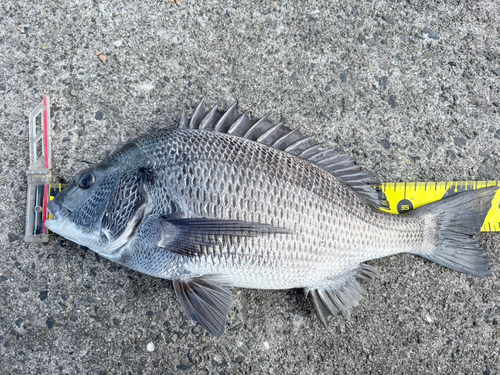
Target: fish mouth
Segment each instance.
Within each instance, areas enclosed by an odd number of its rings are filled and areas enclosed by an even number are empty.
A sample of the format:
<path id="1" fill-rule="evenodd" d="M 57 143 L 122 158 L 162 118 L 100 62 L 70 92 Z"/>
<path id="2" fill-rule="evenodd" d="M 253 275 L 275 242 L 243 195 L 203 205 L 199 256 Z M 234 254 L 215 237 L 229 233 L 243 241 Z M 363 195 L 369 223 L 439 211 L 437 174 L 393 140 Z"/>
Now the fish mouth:
<path id="1" fill-rule="evenodd" d="M 54 218 L 54 220 L 58 220 L 62 219 L 66 217 L 70 214 L 70 211 L 65 207 L 58 203 L 53 200 L 52 200 L 47 204 L 47 208 Z"/>

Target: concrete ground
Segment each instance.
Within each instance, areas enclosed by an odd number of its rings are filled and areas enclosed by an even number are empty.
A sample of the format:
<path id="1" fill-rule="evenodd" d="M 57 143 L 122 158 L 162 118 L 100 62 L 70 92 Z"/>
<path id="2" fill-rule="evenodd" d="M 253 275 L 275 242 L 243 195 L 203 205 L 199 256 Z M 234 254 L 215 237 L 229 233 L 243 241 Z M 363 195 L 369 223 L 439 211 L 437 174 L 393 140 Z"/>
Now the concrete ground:
<path id="1" fill-rule="evenodd" d="M 384 181 L 428 181 L 500 179 L 500 5 L 499 1 L 423 0 L 391 1 L 283 1 L 97 0 L 11 0 L 0 3 L 0 205 L 2 233 L 0 239 L 0 371 L 4 374 L 259 374 L 370 374 L 500 374 L 500 233 L 480 234 L 477 239 L 488 252 L 495 266 L 493 278 L 483 279 L 463 275 L 411 255 L 400 255 L 371 262 L 381 273 L 367 288 L 368 294 L 350 318 L 336 317 L 327 333 L 301 291 L 234 290 L 235 301 L 224 337 L 216 339 L 188 322 L 175 297 L 171 283 L 134 272 L 98 258 L 93 252 L 55 236 L 45 246 L 23 243 L 28 159 L 27 113 L 48 93 L 52 99 L 54 178 L 62 180 L 99 159 L 130 138 L 176 122 L 183 108 L 190 109 L 206 94 L 208 102 L 226 107 L 237 98 L 257 116 L 271 111 L 274 121 L 285 117 L 291 127 L 303 126 L 304 132 L 334 142 Z"/>

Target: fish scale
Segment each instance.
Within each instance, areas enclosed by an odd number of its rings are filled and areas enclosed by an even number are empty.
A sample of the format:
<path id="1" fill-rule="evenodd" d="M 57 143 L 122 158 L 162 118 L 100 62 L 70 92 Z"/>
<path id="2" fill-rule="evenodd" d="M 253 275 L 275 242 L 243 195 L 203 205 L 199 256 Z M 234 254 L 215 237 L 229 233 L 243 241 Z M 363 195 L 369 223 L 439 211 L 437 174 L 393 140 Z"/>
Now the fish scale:
<path id="1" fill-rule="evenodd" d="M 208 217 L 221 220 L 241 220 L 288 228 L 298 232 L 300 236 L 280 235 L 244 239 L 240 245 L 240 254 L 230 254 L 229 247 L 223 248 L 223 257 L 213 255 L 213 267 L 206 264 L 204 257 L 196 257 L 188 261 L 189 271 L 194 274 L 231 273 L 235 279 L 235 286 L 253 288 L 283 289 L 319 285 L 357 266 L 360 262 L 401 252 L 418 246 L 414 232 L 420 233 L 422 229 L 418 219 L 383 214 L 375 211 L 364 201 L 326 172 L 286 153 L 224 134 L 201 130 L 173 130 L 137 141 L 138 146 L 159 165 L 166 165 L 165 153 L 156 150 L 182 150 L 182 157 L 191 161 L 182 168 L 159 169 L 158 184 L 172 188 L 165 193 L 180 205 L 179 211 L 189 212 L 191 217 Z M 240 258 L 248 254 L 261 260 L 250 278 L 246 277 L 248 262 L 242 270 Z M 372 232 L 372 240 L 369 244 L 355 233 L 365 230 Z M 153 207 L 159 206 L 164 194 L 154 196 L 156 190 L 152 189 Z M 241 195 L 235 194 L 243 182 L 251 193 Z M 318 239 L 319 231 L 315 228 L 318 221 L 323 225 L 322 238 Z M 393 234 L 395 224 L 399 225 L 401 236 L 396 238 Z M 219 195 L 221 204 L 217 204 L 218 200 L 206 199 L 209 194 Z M 180 180 L 186 183 L 174 185 L 167 183 L 173 180 Z M 169 156 L 175 160 L 182 158 L 170 151 Z M 218 176 L 208 171 L 219 171 Z M 164 145 L 160 148 L 154 142 Z M 269 208 L 274 206 L 275 214 Z M 281 250 L 287 255 L 280 256 Z M 306 268 L 307 272 L 297 272 Z"/>
<path id="2" fill-rule="evenodd" d="M 304 288 L 324 325 L 328 318 L 339 313 L 349 314 L 361 301 L 365 292 L 357 280 L 371 280 L 377 273 L 376 269 L 361 262 L 403 252 L 416 254 L 458 271 L 478 276 L 490 276 L 492 266 L 486 254 L 471 237 L 479 231 L 498 188 L 492 187 L 460 193 L 402 215 L 392 215 L 380 210 L 389 206 L 376 178 L 361 169 L 345 154 L 329 149 L 282 124 L 273 125 L 266 117 L 254 120 L 246 113 L 240 114 L 235 103 L 224 113 L 215 108 L 207 112 L 202 101 L 190 119 L 183 113 L 179 128 L 157 131 L 132 141 L 100 163 L 77 174 L 72 181 L 48 206 L 54 218 L 46 221 L 47 228 L 95 251 L 105 258 L 149 275 L 173 280 L 174 289 L 181 305 L 189 317 L 215 336 L 222 335 L 232 300 L 231 287 L 270 289 Z"/>

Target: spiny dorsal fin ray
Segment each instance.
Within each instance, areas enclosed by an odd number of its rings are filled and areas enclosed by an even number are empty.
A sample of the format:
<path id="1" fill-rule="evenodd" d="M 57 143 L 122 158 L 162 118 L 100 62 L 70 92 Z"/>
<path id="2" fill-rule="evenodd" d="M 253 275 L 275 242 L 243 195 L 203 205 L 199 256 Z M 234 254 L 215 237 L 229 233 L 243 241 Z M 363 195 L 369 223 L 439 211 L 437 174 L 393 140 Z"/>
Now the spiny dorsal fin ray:
<path id="1" fill-rule="evenodd" d="M 198 129 L 201 122 L 207 113 L 204 106 L 205 98 L 203 98 L 200 102 L 196 108 L 190 121 L 189 128 L 194 129 Z"/>
<path id="2" fill-rule="evenodd" d="M 185 128 L 211 130 L 252 140 L 299 157 L 325 170 L 350 187 L 376 208 L 388 208 L 388 203 L 382 191 L 373 189 L 373 187 L 378 185 L 379 181 L 368 172 L 360 170 L 354 161 L 347 155 L 340 152 L 322 147 L 322 145 L 311 138 L 303 136 L 299 128 L 292 130 L 281 122 L 275 125 L 270 122 L 267 115 L 257 120 L 252 119 L 248 111 L 242 114 L 238 111 L 238 102 L 233 103 L 227 111 L 219 111 L 215 105 L 210 111 L 206 111 L 204 105 L 204 97 L 195 110 L 191 119 L 186 118 L 184 113 L 181 118 L 180 127 Z"/>
<path id="3" fill-rule="evenodd" d="M 299 154 L 297 156 L 304 159 L 308 160 L 311 156 L 316 154 L 318 151 L 318 150 L 322 148 L 323 143 L 316 143 L 311 146 L 303 151 Z"/>
<path id="4" fill-rule="evenodd" d="M 189 128 L 189 119 L 186 114 L 186 110 L 184 108 L 183 111 L 181 115 L 181 118 L 179 122 L 179 127 L 182 128 Z"/>
<path id="5" fill-rule="evenodd" d="M 328 329 L 327 322 L 330 316 L 334 316 L 340 313 L 349 316 L 352 310 L 359 305 L 365 293 L 363 289 L 356 279 L 361 279 L 365 281 L 371 281 L 377 273 L 376 268 L 365 264 L 361 264 L 356 268 L 343 275 L 331 280 L 330 285 L 318 288 L 306 288 L 305 291 L 309 297 L 322 323 Z"/>
<path id="6" fill-rule="evenodd" d="M 274 125 L 269 121 L 268 116 L 270 114 L 266 114 L 261 118 L 245 133 L 243 137 L 254 141 L 261 135 L 266 131 Z"/>
<path id="7" fill-rule="evenodd" d="M 217 123 L 214 128 L 214 132 L 215 131 L 223 133 L 227 133 L 227 132 L 231 126 L 239 116 L 238 105 L 238 101 L 235 101 L 229 108 L 226 112 L 222 112 L 223 114 L 222 116 Z"/>
<path id="8" fill-rule="evenodd" d="M 240 116 L 234 122 L 229 129 L 227 133 L 233 135 L 241 137 L 243 137 L 248 131 L 257 121 L 258 120 L 252 120 L 249 111 L 247 111 Z"/>
<path id="9" fill-rule="evenodd" d="M 274 143 L 276 139 L 280 138 L 289 132 L 289 129 L 284 125 L 285 121 L 283 121 L 279 123 L 275 125 L 274 125 L 261 135 L 260 136 L 256 141 L 265 145 L 270 146 Z"/>
<path id="10" fill-rule="evenodd" d="M 313 139 L 309 137 L 310 138 L 302 138 L 298 140 L 286 148 L 284 151 L 297 156 L 301 154 L 304 151 L 311 148 L 311 146 L 313 146 L 317 144 L 317 142 L 313 140 Z"/>
<path id="11" fill-rule="evenodd" d="M 214 130 L 214 128 L 217 123 L 222 116 L 224 114 L 218 110 L 218 105 L 215 105 L 206 115 L 202 120 L 199 126 L 199 129 L 212 130 Z"/>
<path id="12" fill-rule="evenodd" d="M 303 136 L 300 132 L 300 127 L 290 131 L 286 134 L 274 142 L 271 147 L 283 151 L 288 147 L 297 141 L 303 138 Z"/>

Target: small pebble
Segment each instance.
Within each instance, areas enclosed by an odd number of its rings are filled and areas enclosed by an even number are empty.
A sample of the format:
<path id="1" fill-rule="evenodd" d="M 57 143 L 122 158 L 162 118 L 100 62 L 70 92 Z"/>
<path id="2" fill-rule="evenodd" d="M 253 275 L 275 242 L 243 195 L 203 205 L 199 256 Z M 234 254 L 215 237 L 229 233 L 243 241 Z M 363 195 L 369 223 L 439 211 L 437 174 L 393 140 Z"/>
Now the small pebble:
<path id="1" fill-rule="evenodd" d="M 95 119 L 99 121 L 102 120 L 103 120 L 104 116 L 104 113 L 101 111 L 97 111 L 95 115 Z"/>
<path id="2" fill-rule="evenodd" d="M 397 106 L 396 100 L 395 96 L 391 95 L 389 98 L 388 103 L 391 107 L 392 108 L 396 108 Z"/>
<path id="3" fill-rule="evenodd" d="M 486 56 L 487 60 L 490 61 L 494 61 L 499 55 L 499 53 L 498 52 L 490 51 L 489 51 Z"/>
<path id="4" fill-rule="evenodd" d="M 154 343 L 152 342 L 151 342 L 147 344 L 147 350 L 150 352 L 154 351 L 155 347 Z"/>
<path id="5" fill-rule="evenodd" d="M 459 146 L 460 145 L 464 145 L 466 144 L 466 140 L 462 138 L 456 137 L 455 136 L 454 141 L 455 145 Z"/>
<path id="6" fill-rule="evenodd" d="M 388 86 L 388 78 L 387 76 L 383 76 L 379 78 L 379 85 L 381 90 L 386 90 Z"/>
<path id="7" fill-rule="evenodd" d="M 427 27 L 423 29 L 422 34 L 427 34 L 428 37 L 435 40 L 439 39 L 439 35 L 434 32 L 434 31 Z"/>
<path id="8" fill-rule="evenodd" d="M 394 25 L 398 22 L 392 18 L 388 16 L 384 15 L 382 17 L 383 20 L 391 25 Z"/>
<path id="9" fill-rule="evenodd" d="M 41 291 L 39 294 L 39 298 L 41 301 L 45 301 L 43 300 L 47 299 L 48 295 L 48 291 L 46 289 L 45 291 Z"/>
<path id="10" fill-rule="evenodd" d="M 13 242 L 18 240 L 19 238 L 20 237 L 13 233 L 8 233 L 9 242 Z"/>
<path id="11" fill-rule="evenodd" d="M 245 356 L 239 356 L 233 361 L 236 363 L 240 363 L 244 361 L 245 360 Z"/>
<path id="12" fill-rule="evenodd" d="M 386 139 L 382 139 L 384 140 L 379 141 L 379 144 L 385 149 L 389 149 L 391 145 L 390 146 L 390 142 Z"/>

